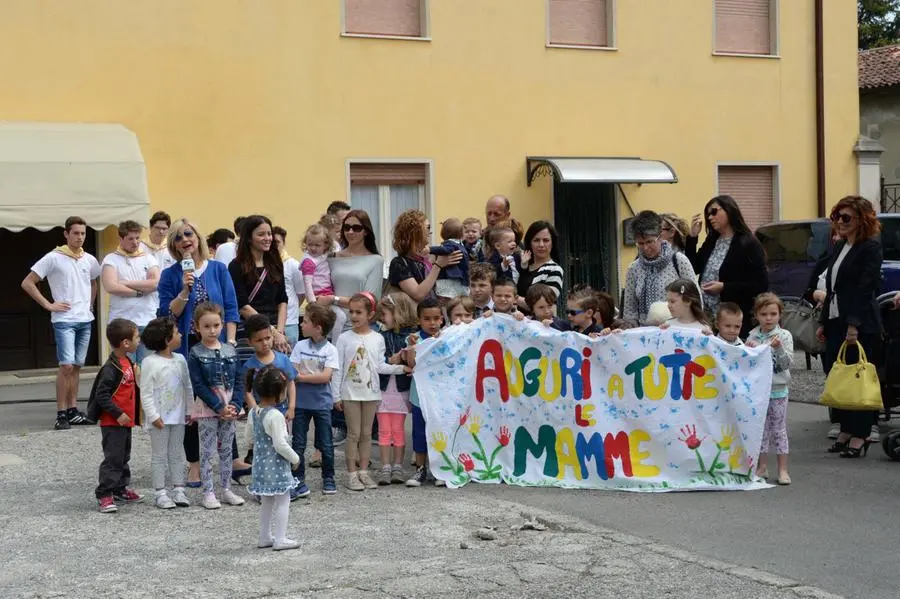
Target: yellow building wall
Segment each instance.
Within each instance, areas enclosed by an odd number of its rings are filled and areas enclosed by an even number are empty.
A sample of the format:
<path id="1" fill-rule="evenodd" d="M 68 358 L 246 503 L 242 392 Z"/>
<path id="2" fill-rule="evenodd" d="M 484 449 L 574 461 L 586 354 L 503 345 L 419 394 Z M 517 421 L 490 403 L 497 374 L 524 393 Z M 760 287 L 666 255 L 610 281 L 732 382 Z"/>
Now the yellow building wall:
<path id="1" fill-rule="evenodd" d="M 780 59 L 712 56 L 713 0 L 618 0 L 615 5 L 617 51 L 546 48 L 546 0 L 504 0 L 430 1 L 430 41 L 342 38 L 339 0 L 4 0 L 0 33 L 0 118 L 7 120 L 118 122 L 137 132 L 146 161 L 153 207 L 195 219 L 206 233 L 230 224 L 235 215 L 263 211 L 295 235 L 336 199 L 347 199 L 346 162 L 348 158 L 425 158 L 434 160 L 435 221 L 451 216 L 482 216 L 485 199 L 493 193 L 507 194 L 520 221 L 552 217 L 552 188 L 546 178 L 526 188 L 525 155 L 637 156 L 668 161 L 680 176 L 678 185 L 624 186 L 634 209 L 667 209 L 689 217 L 715 193 L 717 161 L 766 161 L 780 164 L 781 217 L 791 219 L 816 216 L 813 0 L 779 0 Z M 853 148 L 859 123 L 856 78 L 856 19 L 851 0 L 830 0 L 825 6 L 828 202 L 857 189 Z M 634 254 L 630 249 L 622 253 L 623 266 Z"/>

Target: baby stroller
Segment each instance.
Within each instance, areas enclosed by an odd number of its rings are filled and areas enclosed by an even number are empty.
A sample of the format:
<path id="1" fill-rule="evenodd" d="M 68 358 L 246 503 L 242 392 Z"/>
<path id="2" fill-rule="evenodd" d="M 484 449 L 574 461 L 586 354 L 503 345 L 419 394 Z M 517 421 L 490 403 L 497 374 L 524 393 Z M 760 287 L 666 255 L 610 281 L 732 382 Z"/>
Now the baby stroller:
<path id="1" fill-rule="evenodd" d="M 900 309 L 893 309 L 893 301 L 896 291 L 880 295 L 878 299 L 883 326 L 883 345 L 879 376 L 881 382 L 884 411 L 884 420 L 890 420 L 892 415 L 900 414 L 898 407 L 900 403 Z M 895 430 L 882 437 L 882 445 L 885 452 L 890 458 L 896 461 L 900 461 L 900 430 Z"/>

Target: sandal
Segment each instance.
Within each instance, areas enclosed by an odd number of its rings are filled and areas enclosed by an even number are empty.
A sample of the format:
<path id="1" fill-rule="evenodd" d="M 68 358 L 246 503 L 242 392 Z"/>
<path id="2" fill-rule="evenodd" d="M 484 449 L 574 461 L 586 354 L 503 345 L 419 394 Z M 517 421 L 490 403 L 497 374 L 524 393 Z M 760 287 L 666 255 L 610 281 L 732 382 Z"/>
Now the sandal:
<path id="1" fill-rule="evenodd" d="M 833 445 L 827 449 L 827 453 L 841 453 L 848 449 L 848 445 L 849 441 L 845 442 L 836 441 Z"/>
<path id="2" fill-rule="evenodd" d="M 787 472 L 779 474 L 777 481 L 778 484 L 784 486 L 790 485 L 792 482 L 791 477 Z"/>
<path id="3" fill-rule="evenodd" d="M 843 458 L 858 459 L 867 455 L 868 449 L 870 443 L 867 439 L 861 447 L 855 448 L 848 445 L 846 449 L 840 453 L 840 457 Z"/>

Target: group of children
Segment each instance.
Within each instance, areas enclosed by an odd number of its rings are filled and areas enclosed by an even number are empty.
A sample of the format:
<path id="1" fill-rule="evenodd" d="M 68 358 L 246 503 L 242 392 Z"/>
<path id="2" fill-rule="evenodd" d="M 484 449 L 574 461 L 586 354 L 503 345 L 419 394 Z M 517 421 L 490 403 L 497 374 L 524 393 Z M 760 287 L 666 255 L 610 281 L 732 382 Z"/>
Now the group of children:
<path id="1" fill-rule="evenodd" d="M 511 278 L 496 278 L 496 269 L 486 263 L 475 263 L 469 271 L 469 295 L 456 297 L 443 306 L 431 298 L 416 304 L 403 292 L 388 293 L 379 301 L 365 291 L 349 299 L 350 329 L 341 334 L 334 345 L 328 339 L 336 323 L 335 310 L 312 303 L 307 305 L 301 325 L 303 336 L 288 356 L 273 349 L 272 327 L 264 315 L 252 315 L 244 324 L 255 355 L 241 365 L 233 346 L 220 341 L 223 324 L 222 307 L 206 302 L 195 307 L 193 324 L 200 340 L 185 358 L 176 352 L 182 341 L 174 320 L 161 317 L 150 322 L 139 338 L 153 354 L 144 359 L 139 388 L 134 367 L 127 354 L 139 344 L 137 326 L 121 318 L 109 322 L 106 333 L 114 352 L 98 373 L 89 404 L 89 415 L 101 423 L 104 455 L 96 495 L 101 512 L 117 512 L 116 502 L 138 502 L 144 498 L 130 488 L 131 427 L 140 422 L 141 410 L 150 428 L 152 452 L 151 465 L 156 507 L 164 509 L 191 505 L 185 493 L 183 437 L 186 423 L 198 422 L 201 447 L 202 507 L 213 510 L 222 506 L 214 490 L 213 456 L 218 454 L 221 501 L 240 506 L 245 500 L 231 490 L 231 449 L 237 415 L 244 409 L 248 415 L 248 445 L 252 445 L 253 479 L 247 490 L 261 502 L 259 546 L 282 550 L 298 546 L 286 536 L 288 502 L 311 493 L 306 481 L 304 455 L 311 421 L 315 429 L 315 448 L 321 452 L 322 494 L 336 493 L 331 409 L 343 411 L 347 422 L 346 461 L 348 490 L 361 491 L 397 482 L 418 488 L 427 480 L 425 422 L 412 376 L 417 342 L 440 335 L 446 319 L 449 325 L 466 324 L 495 313 L 510 314 L 519 321 L 525 318 L 517 307 L 516 286 Z M 749 334 L 749 347 L 769 343 L 773 350 L 773 382 L 757 474 L 765 478 L 767 453 L 772 446 L 778 457 L 778 483 L 788 485 L 786 414 L 793 348 L 790 334 L 778 326 L 783 305 L 773 293 L 758 296 L 754 310 L 759 326 Z M 567 297 L 566 321 L 555 316 L 556 291 L 544 284 L 532 285 L 524 299 L 533 320 L 551 328 L 596 337 L 621 331 L 611 295 L 578 288 Z M 668 319 L 660 326 L 699 329 L 710 335 L 696 283 L 681 278 L 667 287 Z M 723 303 L 716 314 L 717 335 L 728 344 L 740 345 L 741 311 L 735 304 Z M 411 414 L 415 473 L 408 479 L 402 470 L 406 443 L 405 420 Z M 373 424 L 377 417 L 381 469 L 376 479 L 369 473 Z"/>

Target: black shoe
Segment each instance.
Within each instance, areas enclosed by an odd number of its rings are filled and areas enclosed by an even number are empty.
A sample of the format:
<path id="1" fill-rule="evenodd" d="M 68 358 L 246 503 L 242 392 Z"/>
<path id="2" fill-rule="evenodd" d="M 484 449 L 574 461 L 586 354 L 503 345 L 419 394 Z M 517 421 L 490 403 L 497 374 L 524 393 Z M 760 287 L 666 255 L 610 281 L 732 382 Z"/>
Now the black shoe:
<path id="1" fill-rule="evenodd" d="M 54 428 L 57 430 L 70 430 L 71 426 L 69 421 L 65 415 L 58 415 Z"/>
<path id="2" fill-rule="evenodd" d="M 70 425 L 91 425 L 95 423 L 91 422 L 83 412 L 77 410 L 73 412 L 67 412 L 66 416 Z"/>
<path id="3" fill-rule="evenodd" d="M 845 450 L 840 453 L 840 457 L 843 458 L 858 459 L 867 455 L 869 444 L 870 446 L 870 441 L 866 440 L 862 446 L 858 448 L 848 446 Z"/>
<path id="4" fill-rule="evenodd" d="M 425 466 L 419 466 L 414 474 L 410 479 L 406 481 L 406 487 L 419 487 L 423 485 L 426 481 L 427 477 L 427 471 Z"/>
<path id="5" fill-rule="evenodd" d="M 841 453 L 848 449 L 848 442 L 843 442 L 835 441 L 835 443 L 829 448 L 827 450 L 828 453 Z"/>

